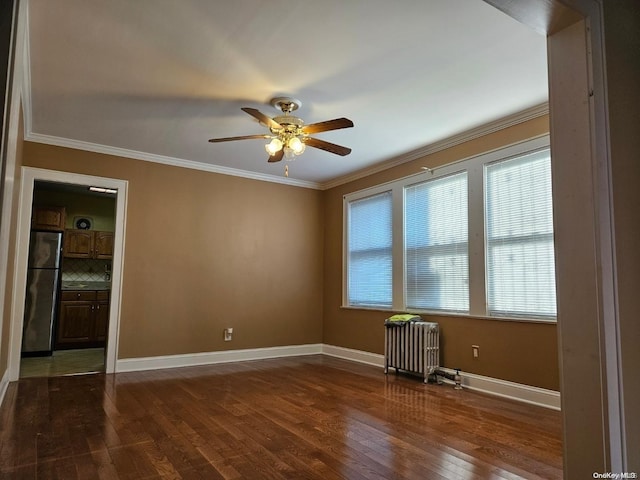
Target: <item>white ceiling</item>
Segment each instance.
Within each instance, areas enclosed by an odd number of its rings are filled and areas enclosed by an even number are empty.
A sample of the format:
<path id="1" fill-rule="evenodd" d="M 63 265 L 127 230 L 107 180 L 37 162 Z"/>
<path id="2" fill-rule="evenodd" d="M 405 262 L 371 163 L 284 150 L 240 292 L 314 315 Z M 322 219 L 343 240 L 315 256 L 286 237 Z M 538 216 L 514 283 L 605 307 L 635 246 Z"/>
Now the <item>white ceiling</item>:
<path id="1" fill-rule="evenodd" d="M 287 182 L 298 182 L 321 187 L 386 162 L 394 162 L 411 152 L 460 133 L 547 102 L 546 39 L 480 0 L 233 0 L 29 0 L 29 82 L 27 109 L 27 138 L 170 163 Z M 297 113 L 307 124 L 345 116 L 354 121 L 355 128 L 316 134 L 318 138 L 354 149 L 346 158 L 312 148 L 289 164 L 290 178 L 284 179 L 284 162 L 268 164 L 263 139 L 211 144 L 208 138 L 267 133 L 267 129 L 239 108 L 253 107 L 272 117 L 279 113 L 268 103 L 273 96 L 290 95 L 303 101 Z"/>

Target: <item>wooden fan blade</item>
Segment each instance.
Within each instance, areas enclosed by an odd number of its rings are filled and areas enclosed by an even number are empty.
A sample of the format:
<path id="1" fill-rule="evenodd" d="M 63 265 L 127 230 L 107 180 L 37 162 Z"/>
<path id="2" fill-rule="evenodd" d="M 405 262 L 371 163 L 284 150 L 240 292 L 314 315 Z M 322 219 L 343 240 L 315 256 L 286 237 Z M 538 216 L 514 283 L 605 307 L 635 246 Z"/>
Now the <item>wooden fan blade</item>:
<path id="1" fill-rule="evenodd" d="M 350 148 L 349 148 L 314 138 L 309 137 L 304 140 L 304 143 L 309 146 L 327 151 L 341 156 L 345 156 L 352 152 Z"/>
<path id="2" fill-rule="evenodd" d="M 257 119 L 262 123 L 268 127 L 274 129 L 281 129 L 283 128 L 280 124 L 276 122 L 271 118 L 256 109 L 247 107 L 240 108 L 241 110 Z"/>
<path id="3" fill-rule="evenodd" d="M 269 157 L 268 162 L 271 163 L 277 162 L 281 161 L 284 155 L 284 151 L 282 149 L 277 152 Z"/>
<path id="4" fill-rule="evenodd" d="M 353 127 L 354 125 L 352 121 L 346 118 L 339 118 L 335 119 L 316 123 L 307 125 L 303 127 L 303 132 L 307 134 L 312 134 L 321 132 L 334 130 Z"/>
<path id="5" fill-rule="evenodd" d="M 251 139 L 268 139 L 272 137 L 270 135 L 262 134 L 258 134 L 254 135 L 240 136 L 233 137 L 215 138 L 207 140 L 212 143 L 240 140 Z"/>

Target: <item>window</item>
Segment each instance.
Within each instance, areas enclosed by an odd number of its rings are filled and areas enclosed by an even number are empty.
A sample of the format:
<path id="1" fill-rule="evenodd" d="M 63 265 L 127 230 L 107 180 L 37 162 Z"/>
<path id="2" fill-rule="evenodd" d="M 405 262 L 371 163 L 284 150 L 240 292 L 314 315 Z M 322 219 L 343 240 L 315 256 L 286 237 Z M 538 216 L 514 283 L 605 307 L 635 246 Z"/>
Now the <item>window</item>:
<path id="1" fill-rule="evenodd" d="M 405 267 L 406 307 L 414 309 L 428 309 L 467 312 L 469 308 L 468 269 L 468 226 L 467 173 L 463 172 L 458 174 L 407 187 L 405 191 Z"/>
<path id="2" fill-rule="evenodd" d="M 556 308 L 551 176 L 551 163 L 548 135 L 432 169 L 345 196 L 343 205 L 345 224 L 343 306 L 423 313 L 427 312 L 538 321 L 555 321 Z"/>
<path id="3" fill-rule="evenodd" d="M 392 303 L 392 198 L 391 191 L 353 201 L 348 204 L 348 304 L 354 306 L 368 306 L 391 307 Z"/>
<path id="4" fill-rule="evenodd" d="M 485 174 L 486 192 L 485 212 L 486 222 L 486 232 L 487 296 L 489 313 L 493 315 L 520 316 L 556 316 L 556 308 L 550 154 L 548 150 L 487 165 Z"/>

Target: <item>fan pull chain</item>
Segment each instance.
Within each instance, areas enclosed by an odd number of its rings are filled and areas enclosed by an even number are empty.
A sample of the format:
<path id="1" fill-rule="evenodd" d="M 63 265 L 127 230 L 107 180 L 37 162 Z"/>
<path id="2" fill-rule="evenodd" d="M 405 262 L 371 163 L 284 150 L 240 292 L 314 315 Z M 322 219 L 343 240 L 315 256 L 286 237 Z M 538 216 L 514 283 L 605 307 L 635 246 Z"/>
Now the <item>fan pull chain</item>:
<path id="1" fill-rule="evenodd" d="M 288 177 L 289 176 L 288 165 L 285 165 L 285 177 Z"/>

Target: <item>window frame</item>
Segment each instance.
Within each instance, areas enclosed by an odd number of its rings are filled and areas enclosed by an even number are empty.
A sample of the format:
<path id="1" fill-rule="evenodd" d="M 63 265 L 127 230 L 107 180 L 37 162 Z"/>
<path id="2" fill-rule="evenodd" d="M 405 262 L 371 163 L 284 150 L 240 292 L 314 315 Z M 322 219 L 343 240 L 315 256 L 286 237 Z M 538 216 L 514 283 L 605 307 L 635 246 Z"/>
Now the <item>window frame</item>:
<path id="1" fill-rule="evenodd" d="M 346 241 L 345 248 L 345 262 L 346 266 L 345 273 L 345 278 L 346 284 L 343 290 L 346 296 L 344 302 L 354 308 L 379 309 L 390 308 L 385 306 L 382 302 L 378 303 L 349 303 L 351 295 L 350 292 L 351 281 L 349 274 L 349 269 L 350 261 L 352 257 L 352 253 L 349 247 L 350 239 L 349 239 L 351 212 L 351 204 L 357 202 L 378 197 L 390 193 L 391 195 L 391 222 L 394 218 L 393 205 L 393 196 L 391 190 L 383 190 L 345 202 L 344 207 L 344 214 L 347 219 L 345 223 L 345 237 Z M 391 258 L 391 269 L 392 283 L 391 287 L 393 288 L 393 222 L 391 227 L 391 245 L 388 250 Z M 393 291 L 391 293 L 391 304 L 393 301 Z"/>
<path id="2" fill-rule="evenodd" d="M 485 216 L 485 194 L 484 173 L 485 165 L 550 149 L 550 136 L 546 134 L 480 154 L 465 158 L 440 166 L 421 169 L 418 173 L 343 195 L 342 308 L 349 309 L 387 311 L 398 311 L 445 316 L 458 316 L 499 320 L 544 323 L 556 323 L 556 317 L 542 317 L 498 316 L 488 313 L 487 300 Z M 468 193 L 468 215 L 469 309 L 468 313 L 434 310 L 410 309 L 406 308 L 404 222 L 404 196 L 405 188 L 422 182 L 462 172 L 467 171 Z M 365 307 L 348 304 L 348 210 L 349 202 L 381 193 L 390 190 L 392 194 L 392 306 L 388 308 Z"/>
<path id="3" fill-rule="evenodd" d="M 544 244 L 550 242 L 553 253 L 553 262 L 555 268 L 554 226 L 552 222 L 551 232 L 523 234 L 512 237 L 509 241 L 503 243 L 503 240 L 496 240 L 490 241 L 490 226 L 485 222 L 485 230 L 484 234 L 485 248 L 485 260 L 486 270 L 485 275 L 487 292 L 486 307 L 488 316 L 492 318 L 499 318 L 503 317 L 514 318 L 523 318 L 555 320 L 557 317 L 557 298 L 556 301 L 556 311 L 555 315 L 532 312 L 509 312 L 491 308 L 490 305 L 489 257 L 490 250 L 501 245 L 516 244 L 527 246 L 539 244 Z M 502 164 L 509 163 L 514 160 L 523 163 L 527 163 L 524 158 L 549 150 L 542 148 L 498 160 L 484 163 L 484 199 L 485 219 L 488 217 L 490 208 L 489 203 L 489 193 L 488 189 L 489 175 L 488 171 L 493 167 Z M 553 204 L 553 195 L 551 200 L 551 209 Z M 553 222 L 553 210 L 550 215 Z M 552 190 L 552 184 L 548 185 Z"/>
<path id="4" fill-rule="evenodd" d="M 406 222 L 407 218 L 407 197 L 410 189 L 417 188 L 428 185 L 430 187 L 442 180 L 451 179 L 456 179 L 456 177 L 462 177 L 466 188 L 466 202 L 465 209 L 467 224 L 469 216 L 468 210 L 469 206 L 468 192 L 469 190 L 467 169 L 464 169 L 447 175 L 442 175 L 407 184 L 403 186 L 404 201 L 403 215 L 404 225 L 404 272 L 403 280 L 404 300 L 405 308 L 414 311 L 430 311 L 446 313 L 453 313 L 468 314 L 469 310 L 468 300 L 466 309 L 443 308 L 434 308 L 432 309 L 409 306 L 409 281 L 410 277 L 409 268 L 409 258 L 407 258 L 409 251 L 407 243 L 409 235 L 406 233 L 409 226 Z M 465 241 L 453 243 L 423 246 L 422 250 L 433 250 L 450 255 L 458 251 L 459 245 L 464 245 L 466 258 L 467 276 L 466 281 L 469 282 L 468 274 L 469 256 L 469 238 L 468 225 L 466 225 L 467 229 Z M 437 256 L 426 255 L 427 258 L 437 258 Z"/>

